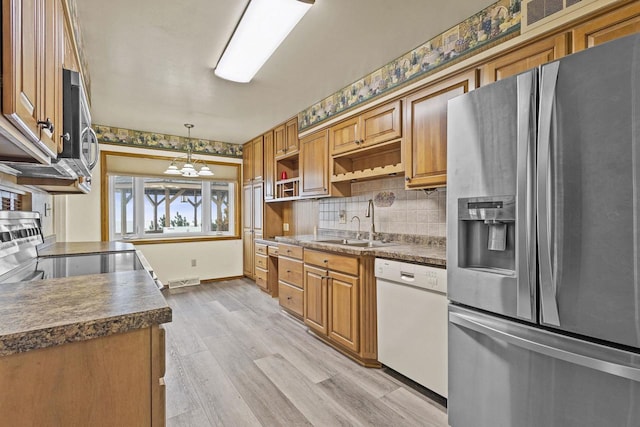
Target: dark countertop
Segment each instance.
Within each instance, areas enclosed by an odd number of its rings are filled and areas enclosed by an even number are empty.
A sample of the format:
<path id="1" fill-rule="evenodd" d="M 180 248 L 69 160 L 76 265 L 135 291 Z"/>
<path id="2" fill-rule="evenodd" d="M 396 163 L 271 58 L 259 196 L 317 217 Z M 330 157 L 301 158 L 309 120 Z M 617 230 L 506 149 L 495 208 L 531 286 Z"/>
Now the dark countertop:
<path id="1" fill-rule="evenodd" d="M 171 321 L 172 311 L 154 282 L 145 270 L 89 275 L 0 285 L 0 356 L 2 356 L 125 332 Z"/>
<path id="2" fill-rule="evenodd" d="M 380 247 L 369 247 L 363 248 L 331 243 L 323 243 L 318 240 L 337 238 L 334 236 L 324 236 L 303 235 L 299 236 L 277 236 L 275 239 L 276 242 L 288 243 L 298 245 L 306 248 L 322 250 L 351 255 L 367 255 L 400 261 L 404 261 L 430 265 L 446 267 L 446 248 L 443 246 L 432 246 L 417 244 L 409 244 L 401 242 L 392 242 Z M 274 244 L 273 240 L 264 240 L 264 244 Z"/>
<path id="3" fill-rule="evenodd" d="M 132 251 L 136 249 L 132 243 L 122 242 L 63 242 L 57 243 L 58 242 L 38 248 L 38 256 L 60 256 L 111 252 Z"/>

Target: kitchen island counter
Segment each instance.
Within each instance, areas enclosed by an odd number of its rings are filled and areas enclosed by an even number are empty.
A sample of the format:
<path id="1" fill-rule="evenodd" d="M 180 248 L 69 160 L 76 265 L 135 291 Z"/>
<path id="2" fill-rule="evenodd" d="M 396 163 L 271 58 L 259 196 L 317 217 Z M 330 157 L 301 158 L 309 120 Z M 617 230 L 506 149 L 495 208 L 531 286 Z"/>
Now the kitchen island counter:
<path id="1" fill-rule="evenodd" d="M 130 251 L 136 250 L 132 243 L 124 242 L 110 241 L 106 242 L 102 241 L 100 242 L 57 242 L 41 246 L 38 250 L 38 256 L 64 256 L 84 254 Z"/>
<path id="2" fill-rule="evenodd" d="M 26 282 L 11 283 L 0 286 L 0 356 L 4 356 L 74 342 L 92 339 L 130 331 L 164 323 L 170 322 L 172 317 L 171 309 L 147 272 L 143 270 L 138 270 Z"/>

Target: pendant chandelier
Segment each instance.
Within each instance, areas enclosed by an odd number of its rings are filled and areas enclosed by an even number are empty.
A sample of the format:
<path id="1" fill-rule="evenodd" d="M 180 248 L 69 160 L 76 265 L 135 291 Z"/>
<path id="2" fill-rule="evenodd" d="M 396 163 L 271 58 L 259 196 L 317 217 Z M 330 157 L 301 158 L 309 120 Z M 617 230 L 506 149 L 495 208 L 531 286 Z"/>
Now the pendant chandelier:
<path id="1" fill-rule="evenodd" d="M 190 135 L 190 131 L 195 125 L 187 123 L 183 125 L 188 129 L 188 146 L 186 158 L 182 156 L 174 158 L 164 173 L 168 175 L 180 175 L 184 177 L 191 178 L 202 176 L 213 176 L 214 174 L 203 160 L 196 159 L 192 159 L 192 144 Z M 177 163 L 182 161 L 186 162 L 180 169 Z M 202 165 L 198 171 L 196 168 L 200 163 Z"/>

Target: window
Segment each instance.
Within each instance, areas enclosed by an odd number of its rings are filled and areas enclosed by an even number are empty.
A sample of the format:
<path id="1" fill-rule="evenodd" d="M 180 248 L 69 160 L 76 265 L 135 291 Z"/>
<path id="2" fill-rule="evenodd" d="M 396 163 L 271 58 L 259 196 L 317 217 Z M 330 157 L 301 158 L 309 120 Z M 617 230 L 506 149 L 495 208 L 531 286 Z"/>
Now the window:
<path id="1" fill-rule="evenodd" d="M 136 159 L 137 172 L 151 172 L 147 174 L 126 172 L 128 159 L 123 159 L 124 155 L 119 153 L 102 153 L 108 157 L 102 163 L 106 168 L 103 178 L 108 196 L 108 209 L 103 209 L 108 216 L 108 240 L 142 239 L 146 240 L 163 239 L 220 238 L 239 237 L 239 226 L 237 217 L 239 165 L 233 165 L 208 163 L 215 175 L 210 179 L 195 179 L 167 176 L 149 168 L 149 158 Z M 166 168 L 167 160 L 155 161 L 159 169 Z"/>

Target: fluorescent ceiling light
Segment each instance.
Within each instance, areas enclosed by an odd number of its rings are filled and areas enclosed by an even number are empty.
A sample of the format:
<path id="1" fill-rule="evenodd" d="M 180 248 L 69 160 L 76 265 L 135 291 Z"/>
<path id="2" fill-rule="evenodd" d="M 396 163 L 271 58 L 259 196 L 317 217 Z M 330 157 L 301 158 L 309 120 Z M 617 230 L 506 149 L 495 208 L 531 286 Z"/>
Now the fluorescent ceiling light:
<path id="1" fill-rule="evenodd" d="M 244 83 L 249 82 L 309 9 L 315 0 L 251 0 L 244 13 L 215 69 L 215 73 L 218 77 L 228 80 Z"/>

